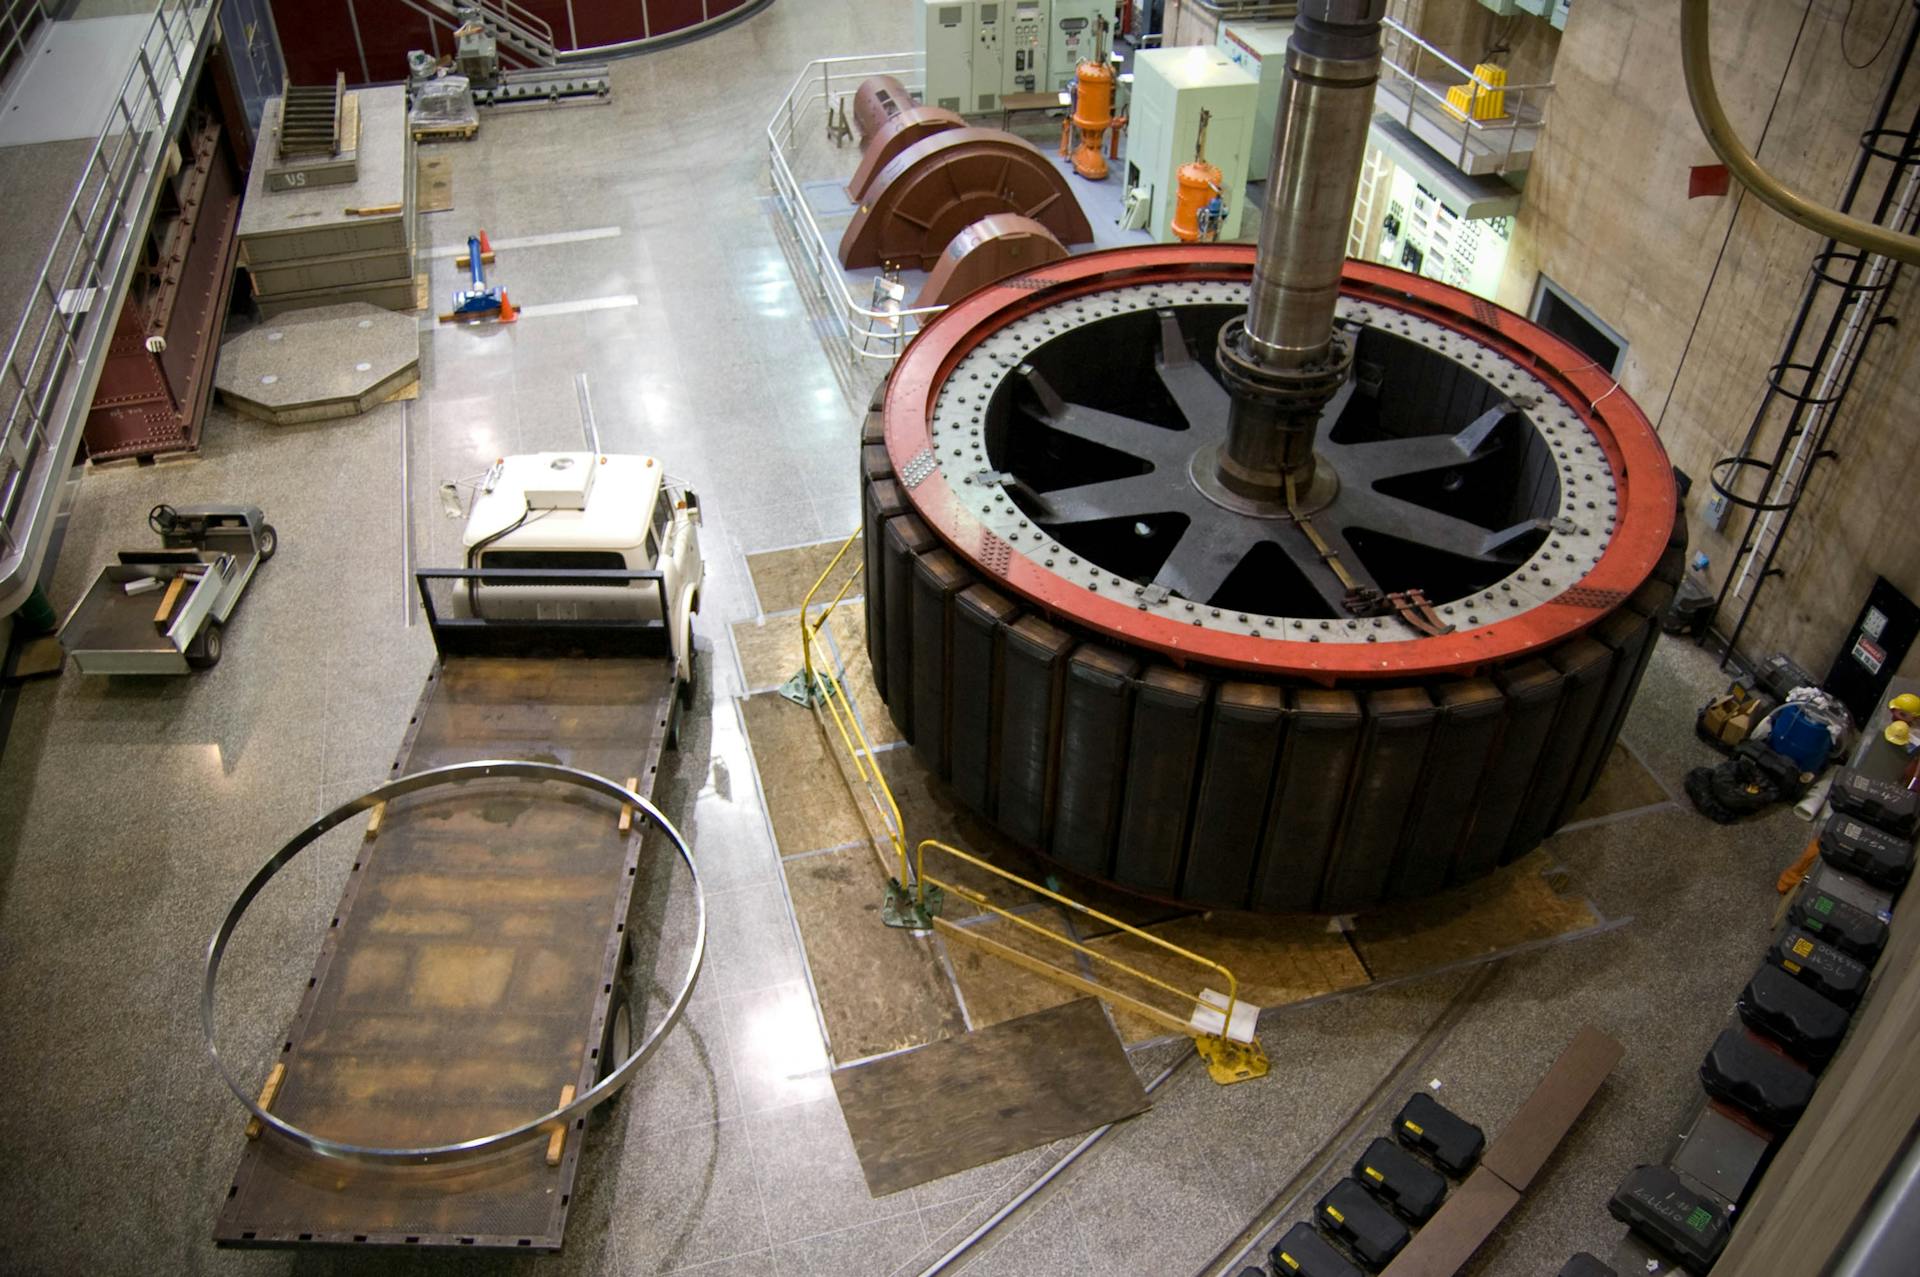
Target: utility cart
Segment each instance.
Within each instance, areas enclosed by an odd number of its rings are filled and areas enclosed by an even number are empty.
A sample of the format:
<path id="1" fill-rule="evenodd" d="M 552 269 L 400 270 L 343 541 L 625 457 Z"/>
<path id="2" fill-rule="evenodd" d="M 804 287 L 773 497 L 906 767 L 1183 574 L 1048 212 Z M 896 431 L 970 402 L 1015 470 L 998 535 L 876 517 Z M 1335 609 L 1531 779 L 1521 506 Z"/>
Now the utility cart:
<path id="1" fill-rule="evenodd" d="M 223 650 L 223 628 L 260 565 L 274 556 L 278 536 L 257 507 L 216 505 L 178 508 L 163 504 L 151 509 L 147 523 L 161 539 L 161 549 L 120 551 L 117 563 L 105 566 L 62 626 L 58 639 L 82 674 L 182 674 L 216 665 Z"/>

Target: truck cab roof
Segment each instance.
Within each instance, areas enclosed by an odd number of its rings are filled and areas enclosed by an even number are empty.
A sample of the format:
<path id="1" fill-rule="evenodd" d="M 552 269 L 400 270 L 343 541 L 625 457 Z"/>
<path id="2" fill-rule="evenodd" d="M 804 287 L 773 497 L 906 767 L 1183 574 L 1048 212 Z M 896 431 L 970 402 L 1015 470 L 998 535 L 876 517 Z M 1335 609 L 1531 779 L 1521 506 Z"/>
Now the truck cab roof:
<path id="1" fill-rule="evenodd" d="M 548 452 L 505 457 L 497 463 L 471 507 L 462 542 L 468 550 L 486 541 L 488 549 L 630 550 L 643 544 L 663 480 L 663 468 L 655 458 L 636 455 Z"/>

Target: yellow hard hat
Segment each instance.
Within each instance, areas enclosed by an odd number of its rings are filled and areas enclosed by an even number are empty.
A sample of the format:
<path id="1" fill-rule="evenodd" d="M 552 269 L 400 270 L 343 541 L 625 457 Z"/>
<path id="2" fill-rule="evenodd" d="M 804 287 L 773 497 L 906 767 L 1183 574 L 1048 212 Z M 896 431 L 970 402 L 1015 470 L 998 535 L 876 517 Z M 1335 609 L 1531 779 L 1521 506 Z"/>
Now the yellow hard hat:
<path id="1" fill-rule="evenodd" d="M 1901 693 L 1893 698 L 1889 704 L 1889 708 L 1897 712 L 1913 714 L 1920 714 L 1920 697 L 1912 693 Z"/>
<path id="2" fill-rule="evenodd" d="M 1897 720 L 1888 724 L 1883 733 L 1884 738 L 1890 743 L 1902 748 L 1907 747 L 1912 739 L 1912 728 L 1907 722 Z"/>

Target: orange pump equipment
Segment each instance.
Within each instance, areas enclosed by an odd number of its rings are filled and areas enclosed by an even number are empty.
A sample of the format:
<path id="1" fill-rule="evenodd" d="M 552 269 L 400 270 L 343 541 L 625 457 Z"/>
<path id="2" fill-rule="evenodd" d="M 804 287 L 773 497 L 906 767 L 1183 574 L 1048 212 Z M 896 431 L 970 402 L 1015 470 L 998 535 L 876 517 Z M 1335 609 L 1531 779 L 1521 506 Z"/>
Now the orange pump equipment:
<path id="1" fill-rule="evenodd" d="M 1082 177 L 1097 181 L 1107 178 L 1110 169 L 1101 150 L 1102 136 L 1111 128 L 1117 131 L 1124 121 L 1114 119 L 1113 111 L 1116 77 L 1106 49 L 1106 21 L 1099 19 L 1091 57 L 1076 66 L 1075 108 L 1070 123 L 1079 131 L 1080 141 L 1072 156 L 1073 169 Z M 1067 153 L 1064 127 L 1061 154 Z"/>
<path id="2" fill-rule="evenodd" d="M 1183 242 L 1212 242 L 1217 238 L 1218 228 L 1225 218 L 1224 200 L 1221 194 L 1222 174 L 1220 168 L 1205 161 L 1205 141 L 1210 112 L 1201 110 L 1194 160 L 1182 166 L 1176 173 L 1177 191 L 1171 227 L 1173 234 Z"/>

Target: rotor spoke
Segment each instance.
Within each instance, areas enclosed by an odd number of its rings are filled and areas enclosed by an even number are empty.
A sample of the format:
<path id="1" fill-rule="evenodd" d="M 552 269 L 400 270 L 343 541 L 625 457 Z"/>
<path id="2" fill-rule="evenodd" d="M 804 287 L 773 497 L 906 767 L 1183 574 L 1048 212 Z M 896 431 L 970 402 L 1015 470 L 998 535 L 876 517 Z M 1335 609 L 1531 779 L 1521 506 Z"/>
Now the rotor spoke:
<path id="1" fill-rule="evenodd" d="M 1229 541 L 1210 535 L 1204 525 L 1195 524 L 1188 527 L 1154 577 L 1154 583 L 1195 603 L 1205 603 L 1211 600 L 1252 547 L 1244 542 Z"/>
<path id="2" fill-rule="evenodd" d="M 1028 365 L 1023 365 L 1019 371 L 1037 406 L 1029 410 L 1044 425 L 1071 437 L 1151 462 L 1167 463 L 1192 448 L 1191 440 L 1183 432 L 1166 429 L 1144 421 L 1062 400 L 1042 373 Z"/>
<path id="3" fill-rule="evenodd" d="M 1184 482 L 1184 477 L 1176 472 L 1172 477 L 1158 472 L 1060 489 L 1036 494 L 1039 507 L 1032 517 L 1042 526 L 1056 526 L 1109 519 L 1162 514 L 1182 509 L 1184 503 L 1174 485 Z"/>
<path id="4" fill-rule="evenodd" d="M 1494 429 L 1514 409 L 1503 403 L 1487 412 L 1456 434 L 1382 440 L 1342 445 L 1327 442 L 1323 430 L 1322 447 L 1333 458 L 1344 479 L 1356 483 L 1366 483 L 1476 462 L 1500 451 L 1487 445 Z"/>
<path id="5" fill-rule="evenodd" d="M 1513 547 L 1525 534 L 1544 526 L 1540 520 L 1530 520 L 1499 531 L 1491 531 L 1474 523 L 1381 493 L 1361 485 L 1342 489 L 1335 506 L 1338 525 L 1344 528 L 1360 527 L 1462 558 L 1487 562 L 1517 563 L 1522 557 Z"/>
<path id="6" fill-rule="evenodd" d="M 1203 366 L 1191 358 L 1184 335 L 1172 311 L 1163 309 L 1159 314 L 1161 335 L 1155 370 L 1190 427 L 1200 427 L 1211 421 L 1225 422 L 1230 409 L 1228 392 Z"/>

